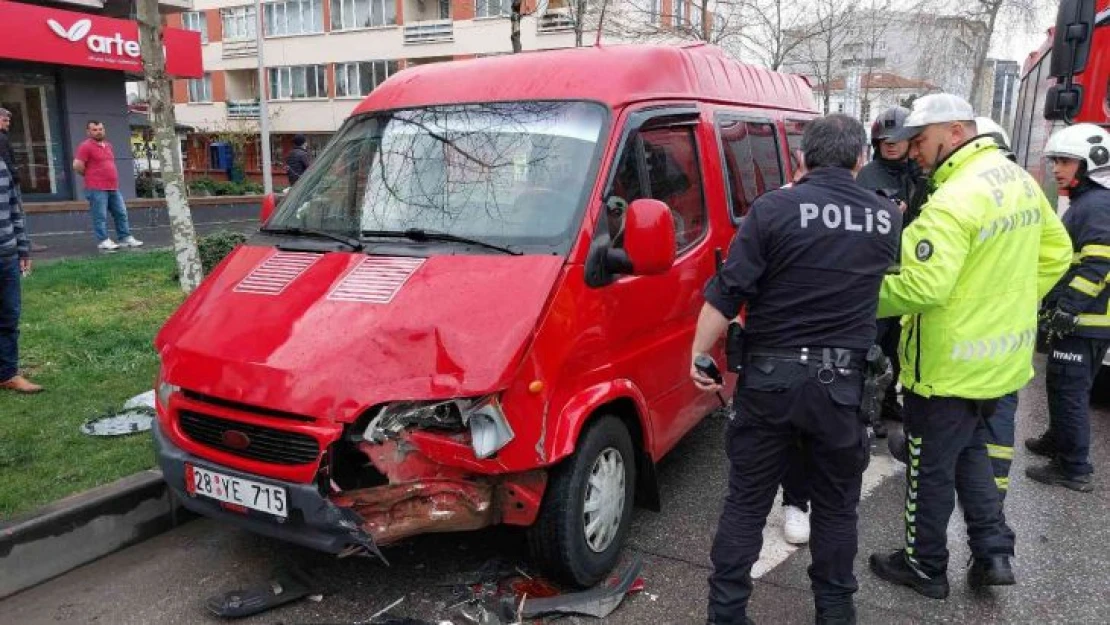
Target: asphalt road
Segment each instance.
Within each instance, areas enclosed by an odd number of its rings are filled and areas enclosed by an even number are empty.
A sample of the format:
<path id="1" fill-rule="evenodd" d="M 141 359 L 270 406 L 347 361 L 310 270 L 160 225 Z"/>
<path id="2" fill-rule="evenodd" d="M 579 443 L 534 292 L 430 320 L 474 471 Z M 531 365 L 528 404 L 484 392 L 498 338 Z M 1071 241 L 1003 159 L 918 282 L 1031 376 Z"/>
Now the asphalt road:
<path id="1" fill-rule="evenodd" d="M 368 559 L 336 559 L 232 529 L 207 520 L 198 520 L 0 602 L 0 622 L 31 625 L 41 623 L 174 624 L 219 622 L 204 611 L 204 598 L 265 580 L 272 567 L 292 563 L 308 571 L 321 584 L 322 602 L 301 601 L 239 623 L 351 623 L 361 621 L 403 598 L 390 614 L 465 623 L 449 606 L 455 602 L 449 586 L 494 557 L 522 563 L 526 553 L 519 533 L 503 529 L 470 534 L 427 536 L 387 550 L 391 568 Z M 900 465 L 878 450 L 867 475 L 860 513 L 860 551 L 855 564 L 861 587 L 856 599 L 861 623 L 1110 623 L 1110 482 L 1105 478 L 1110 461 L 1110 408 L 1096 408 L 1093 413 L 1093 460 L 1098 473 L 1096 493 L 1083 494 L 1033 483 L 1024 476 L 1024 468 L 1037 461 L 1019 446 L 1022 439 L 1041 433 L 1047 418 L 1041 377 L 1023 392 L 1019 414 L 1018 441 L 1006 513 L 1019 538 L 1016 587 L 973 592 L 964 583 L 968 554 L 962 522 L 956 517 L 949 528 L 952 594 L 946 601 L 930 600 L 878 580 L 866 569 L 867 554 L 899 546 L 903 490 Z M 662 513 L 637 512 L 627 553 L 643 556 L 646 591 L 629 597 L 605 622 L 628 625 L 648 623 L 703 623 L 709 550 L 725 485 L 726 468 L 722 444 L 723 420 L 710 417 L 682 442 L 661 466 L 664 508 Z M 808 576 L 809 553 L 786 546 L 780 538 L 781 518 L 776 508 L 771 520 L 750 613 L 756 623 L 801 624 L 814 622 Z M 591 622 L 574 617 L 559 622 Z"/>

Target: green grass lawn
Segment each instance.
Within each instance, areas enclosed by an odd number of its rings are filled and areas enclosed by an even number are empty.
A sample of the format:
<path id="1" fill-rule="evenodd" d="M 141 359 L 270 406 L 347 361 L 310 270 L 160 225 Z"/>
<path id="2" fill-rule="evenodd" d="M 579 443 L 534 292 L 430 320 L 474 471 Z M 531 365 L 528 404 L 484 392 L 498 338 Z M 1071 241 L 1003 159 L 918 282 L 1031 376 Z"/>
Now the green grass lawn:
<path id="1" fill-rule="evenodd" d="M 38 263 L 24 283 L 20 365 L 32 380 L 47 387 L 44 393 L 27 397 L 0 390 L 0 520 L 68 495 L 155 466 L 149 432 L 123 437 L 96 437 L 83 434 L 77 429 L 87 419 L 119 408 L 128 399 L 153 387 L 158 361 L 151 342 L 161 325 L 184 298 L 177 284 L 171 280 L 175 263 L 169 252 L 123 252 L 106 257 Z"/>

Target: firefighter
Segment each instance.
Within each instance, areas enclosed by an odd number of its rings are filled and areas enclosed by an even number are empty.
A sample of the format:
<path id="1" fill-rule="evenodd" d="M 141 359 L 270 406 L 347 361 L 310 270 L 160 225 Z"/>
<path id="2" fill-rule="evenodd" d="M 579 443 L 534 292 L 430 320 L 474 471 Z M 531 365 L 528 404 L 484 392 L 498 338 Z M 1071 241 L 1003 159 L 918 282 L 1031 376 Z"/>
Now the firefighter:
<path id="1" fill-rule="evenodd" d="M 1050 337 L 1046 379 L 1050 421 L 1047 431 L 1039 437 L 1027 440 L 1025 445 L 1031 452 L 1052 459 L 1048 464 L 1027 469 L 1026 475 L 1037 482 L 1065 487 L 1082 492 L 1092 492 L 1092 467 L 1089 457 L 1090 440 L 1089 399 L 1092 386 L 1110 344 L 1110 289 L 1106 288 L 1110 273 L 1110 133 L 1093 124 L 1078 124 L 1061 130 L 1051 136 L 1046 147 L 1046 156 L 1052 163 L 1054 176 L 1060 188 L 1068 191 L 1071 203 L 1062 220 L 1072 240 L 1074 259 L 1072 267 L 1046 298 L 1043 315 L 1045 328 Z"/>

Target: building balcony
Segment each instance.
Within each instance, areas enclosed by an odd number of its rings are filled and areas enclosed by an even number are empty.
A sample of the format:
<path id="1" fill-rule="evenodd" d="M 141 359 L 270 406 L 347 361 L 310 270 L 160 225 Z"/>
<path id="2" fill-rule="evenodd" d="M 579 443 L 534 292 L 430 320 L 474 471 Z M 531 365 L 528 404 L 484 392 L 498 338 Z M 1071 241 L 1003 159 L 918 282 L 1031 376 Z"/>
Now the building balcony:
<path id="1" fill-rule="evenodd" d="M 540 16 L 537 22 L 537 32 L 542 33 L 551 33 L 571 31 L 574 30 L 575 24 L 574 16 L 568 7 L 561 9 L 552 9 L 547 11 L 544 15 Z"/>
<path id="2" fill-rule="evenodd" d="M 248 100 L 244 101 L 229 101 L 226 103 L 228 119 L 258 119 L 260 115 L 260 103 L 256 100 Z"/>
<path id="3" fill-rule="evenodd" d="M 452 20 L 441 20 L 412 22 L 404 25 L 404 45 L 413 45 L 450 42 L 454 41 L 454 25 Z"/>
<path id="4" fill-rule="evenodd" d="M 222 55 L 225 59 L 255 56 L 257 55 L 257 41 L 253 39 L 247 40 L 225 40 L 222 44 Z"/>

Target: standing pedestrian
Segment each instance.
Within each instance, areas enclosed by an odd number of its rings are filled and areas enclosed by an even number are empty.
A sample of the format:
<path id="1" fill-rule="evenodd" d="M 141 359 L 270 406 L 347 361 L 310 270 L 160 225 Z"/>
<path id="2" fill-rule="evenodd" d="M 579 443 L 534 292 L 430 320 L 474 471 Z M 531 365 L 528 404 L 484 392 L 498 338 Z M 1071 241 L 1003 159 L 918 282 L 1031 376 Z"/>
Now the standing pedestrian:
<path id="1" fill-rule="evenodd" d="M 856 184 L 853 175 L 865 161 L 866 134 L 861 123 L 838 113 L 809 123 L 801 144 L 808 173 L 798 184 L 766 193 L 755 201 L 732 242 L 726 264 L 707 285 L 692 350 L 695 362 L 713 347 L 743 304 L 747 304 L 743 373 L 736 390 L 726 438 L 730 467 L 729 488 L 711 552 L 714 570 L 709 580 L 708 621 L 720 625 L 750 622 L 745 612 L 752 589 L 751 570 L 761 551 L 763 529 L 777 489 L 784 476 L 792 446 L 800 445 L 806 457 L 812 507 L 811 578 L 818 623 L 855 623 L 853 596 L 858 587 L 852 568 L 857 548 L 857 512 L 863 473 L 869 458 L 868 434 L 860 410 L 866 352 L 873 343 L 878 291 L 884 273 L 895 261 L 901 215 L 888 201 Z M 716 391 L 721 387 L 692 366 L 691 378 L 702 391 Z"/>
<path id="2" fill-rule="evenodd" d="M 0 158 L 0 389 L 24 393 L 38 393 L 43 387 L 31 382 L 18 373 L 18 355 L 19 322 L 21 311 L 21 280 L 31 269 L 30 246 L 26 231 L 20 198 L 15 192 L 14 178 L 4 159 Z"/>
<path id="3" fill-rule="evenodd" d="M 963 508 L 973 560 L 967 582 L 974 587 L 1015 584 L 1011 563 L 1016 538 L 1004 519 L 987 452 L 987 419 L 993 414 L 998 399 L 1019 390 L 1032 376 L 1032 355 L 1036 336 L 1038 303 L 1068 266 L 1071 254 L 1067 233 L 1033 178 L 1003 155 L 992 138 L 978 135 L 973 108 L 963 99 L 947 93 L 919 98 L 895 140 L 910 140 L 910 154 L 930 177 L 933 190 L 916 220 L 902 233 L 901 274 L 885 277 L 880 295 L 879 316 L 911 316 L 903 322 L 901 383 L 905 391 L 904 420 L 908 449 L 904 549 L 870 556 L 871 570 L 884 580 L 908 586 L 926 597 L 942 599 L 949 594 L 947 528 L 958 491 Z"/>
<path id="4" fill-rule="evenodd" d="M 138 247 L 144 244 L 130 234 L 127 210 L 119 189 L 119 177 L 112 144 L 106 140 L 105 127 L 100 121 L 90 120 L 86 126 L 87 138 L 77 149 L 73 167 L 76 172 L 85 178 L 86 197 L 89 203 L 94 232 L 99 250 L 109 252 L 115 251 L 122 247 Z M 112 241 L 107 234 L 107 215 L 109 211 L 112 215 L 119 243 Z"/>
<path id="5" fill-rule="evenodd" d="M 18 166 L 10 139 L 10 130 L 12 118 L 11 112 L 0 106 L 0 160 L 4 161 L 13 179 L 12 191 L 22 206 L 22 199 L 21 179 Z M 30 241 L 30 252 L 38 252 L 45 251 L 49 247 Z"/>
<path id="6" fill-rule="evenodd" d="M 1063 486 L 1081 492 L 1091 492 L 1093 468 L 1089 460 L 1090 438 L 1089 399 L 1094 379 L 1110 346 L 1110 289 L 1106 288 L 1110 273 L 1110 133 L 1092 124 L 1078 124 L 1061 130 L 1051 136 L 1046 147 L 1046 156 L 1051 160 L 1058 187 L 1069 192 L 1070 205 L 1062 220 L 1072 240 L 1075 263 L 1047 297 L 1045 303 L 1047 329 L 1050 334 L 1046 382 L 1050 420 L 1048 430 L 1039 437 L 1026 441 L 1027 448 L 1034 453 L 1052 459 L 1048 464 L 1027 469 L 1026 476 L 1041 483 Z"/>
<path id="7" fill-rule="evenodd" d="M 294 185 L 300 177 L 304 175 L 311 163 L 311 156 L 305 147 L 307 140 L 304 135 L 299 134 L 294 136 L 293 141 L 294 147 L 286 157 L 285 161 L 286 171 L 290 186 Z"/>

